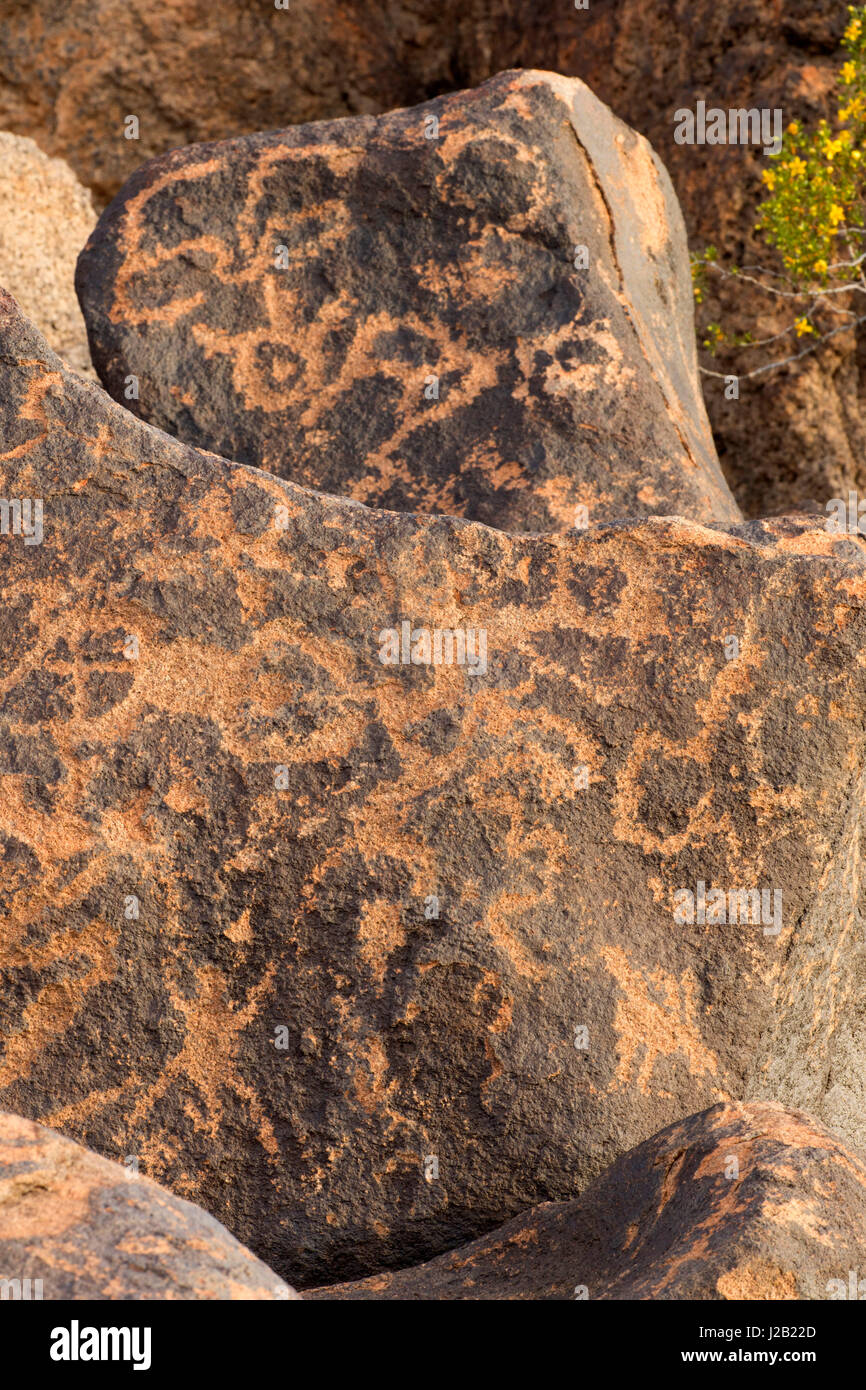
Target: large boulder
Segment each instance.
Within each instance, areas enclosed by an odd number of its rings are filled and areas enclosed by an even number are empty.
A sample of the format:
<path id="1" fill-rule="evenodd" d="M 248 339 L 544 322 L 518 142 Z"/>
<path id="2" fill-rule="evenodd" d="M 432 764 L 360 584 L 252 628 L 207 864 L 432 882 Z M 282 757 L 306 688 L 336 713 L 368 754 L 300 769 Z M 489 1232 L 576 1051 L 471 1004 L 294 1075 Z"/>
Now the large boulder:
<path id="1" fill-rule="evenodd" d="M 530 72 L 504 74 L 480 88 L 380 117 L 324 123 L 174 151 L 137 171 L 103 216 L 80 258 L 76 280 L 96 366 L 108 391 L 137 414 L 180 438 L 301 483 L 391 509 L 460 515 L 513 531 L 572 528 L 580 505 L 592 519 L 673 514 L 732 523 L 741 517 L 718 467 L 697 381 L 691 285 L 684 227 L 668 177 L 648 145 L 614 117 L 582 83 Z"/>
<path id="2" fill-rule="evenodd" d="M 122 1168 L 52 1131 L 19 1116 L 0 1112 L 0 1283 L 3 1297 L 57 1300 L 292 1300 L 298 1296 L 210 1215 L 136 1173 L 133 1164 Z"/>
<path id="3" fill-rule="evenodd" d="M 0 284 L 13 294 L 25 313 L 43 333 L 52 347 L 75 371 L 93 376 L 85 327 L 74 288 L 76 258 L 97 220 L 89 191 L 80 185 L 71 170 L 60 158 L 48 158 L 33 141 L 0 130 Z"/>
<path id="4" fill-rule="evenodd" d="M 442 0 L 292 0 L 288 11 L 259 0 L 210 7 L 205 18 L 195 0 L 37 0 L 0 0 L 0 127 L 34 136 L 47 152 L 63 155 L 103 204 L 142 162 L 174 146 L 416 103 L 461 86 L 473 86 L 508 67 L 547 68 L 583 79 L 619 115 L 651 142 L 670 172 L 694 246 L 717 245 L 725 259 L 760 266 L 770 259 L 752 232 L 766 160 L 755 147 L 677 145 L 674 112 L 702 100 L 722 108 L 782 108 L 786 119 L 830 116 L 834 109 L 834 75 L 844 57 L 839 45 L 847 17 L 846 6 L 829 0 L 791 7 L 762 0 L 671 0 L 660 6 L 641 0 L 595 0 L 581 11 L 563 0 L 462 0 L 453 6 Z M 747 515 L 763 514 L 802 499 L 844 496 L 851 485 L 866 491 L 866 423 L 862 410 L 862 326 L 784 371 L 743 383 L 738 400 L 726 399 L 722 381 L 705 378 L 707 403 L 723 467 Z M 707 315 L 768 337 L 785 322 L 769 298 L 741 281 L 706 298 Z M 705 363 L 714 370 L 746 371 L 755 353 Z M 125 139 L 125 116 L 139 116 L 138 139 Z"/>
<path id="5" fill-rule="evenodd" d="M 704 101 L 709 108 L 780 110 L 784 127 L 797 118 L 814 127 L 820 118 L 834 118 L 838 103 L 834 79 L 846 56 L 839 43 L 848 20 L 847 5 L 830 0 L 780 5 L 764 0 L 676 0 L 657 6 L 642 0 L 593 0 L 578 22 L 558 0 L 537 0 L 516 45 L 509 34 L 493 49 L 496 65 L 547 65 L 582 78 L 617 114 L 650 140 L 669 171 L 682 207 L 693 249 L 715 245 L 724 264 L 773 269 L 781 264 L 753 230 L 769 161 L 758 144 L 702 145 L 677 143 L 675 113 Z M 866 494 L 866 424 L 862 324 L 786 368 L 741 382 L 737 399 L 726 392 L 724 380 L 705 376 L 705 398 L 722 467 L 746 515 L 756 516 L 797 503 L 846 496 L 850 486 Z M 793 324 L 792 307 L 740 278 L 727 282 L 711 274 L 700 322 L 721 321 L 732 334 L 749 330 L 758 338 L 768 338 Z M 719 375 L 746 373 L 758 363 L 787 358 L 810 346 L 791 332 L 769 349 L 702 355 L 702 364 Z M 487 76 L 483 58 L 466 80 Z M 855 296 L 851 306 L 862 315 L 862 297 Z"/>
<path id="6" fill-rule="evenodd" d="M 866 1205 L 866 1163 L 811 1117 L 771 1104 L 720 1105 L 675 1124 L 620 1158 L 574 1202 L 545 1204 L 519 1216 L 495 1232 L 419 1267 L 309 1292 L 305 1297 L 320 1300 L 768 1300 L 863 1299 L 866 1295 Z"/>
<path id="7" fill-rule="evenodd" d="M 67 373 L 5 295 L 0 302 L 0 493 L 10 504 L 0 547 L 0 856 L 0 1102 L 110 1155 L 138 1155 L 142 1171 L 203 1205 L 291 1283 L 331 1283 L 417 1263 L 468 1241 L 542 1200 L 571 1198 L 618 1155 L 696 1108 L 752 1094 L 811 1109 L 851 1140 L 862 1135 L 864 1056 L 857 1026 L 863 983 L 859 840 L 863 807 L 866 551 L 804 516 L 721 529 L 670 517 L 597 526 L 580 535 L 514 536 L 459 519 L 374 511 L 199 452 L 138 421 L 97 387 Z"/>

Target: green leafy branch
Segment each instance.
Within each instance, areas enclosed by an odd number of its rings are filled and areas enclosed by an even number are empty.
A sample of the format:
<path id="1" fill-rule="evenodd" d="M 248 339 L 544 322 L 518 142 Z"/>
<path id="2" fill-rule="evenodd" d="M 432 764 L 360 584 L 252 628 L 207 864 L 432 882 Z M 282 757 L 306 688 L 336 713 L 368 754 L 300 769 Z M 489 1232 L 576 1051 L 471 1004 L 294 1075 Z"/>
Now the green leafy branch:
<path id="1" fill-rule="evenodd" d="M 848 56 L 837 77 L 838 106 L 834 123 L 823 119 L 809 132 L 796 120 L 787 127 L 780 151 L 762 177 L 768 194 L 759 207 L 755 229 L 777 254 L 781 268 L 723 266 L 713 245 L 691 259 L 695 303 L 702 304 L 708 291 L 708 274 L 747 283 L 780 300 L 790 301 L 791 321 L 779 332 L 759 339 L 750 333 L 729 333 L 717 321 L 707 324 L 701 345 L 714 355 L 723 349 L 765 349 L 784 340 L 809 340 L 804 346 L 741 375 L 745 377 L 759 376 L 805 357 L 832 338 L 866 321 L 851 305 L 852 297 L 866 291 L 866 172 L 866 6 L 848 7 L 849 19 L 842 42 Z M 707 375 L 721 377 L 725 374 L 701 368 Z"/>

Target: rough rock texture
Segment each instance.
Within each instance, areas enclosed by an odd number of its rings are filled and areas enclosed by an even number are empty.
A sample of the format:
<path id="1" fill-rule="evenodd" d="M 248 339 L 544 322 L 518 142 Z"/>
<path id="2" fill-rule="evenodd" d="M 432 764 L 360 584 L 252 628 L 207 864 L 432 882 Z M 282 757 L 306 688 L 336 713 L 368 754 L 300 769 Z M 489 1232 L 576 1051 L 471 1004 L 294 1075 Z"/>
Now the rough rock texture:
<path id="1" fill-rule="evenodd" d="M 753 267 L 779 264 L 752 232 L 767 160 L 756 147 L 677 145 L 674 140 L 674 111 L 703 101 L 722 108 L 781 108 L 784 122 L 806 118 L 811 125 L 835 112 L 834 78 L 845 56 L 839 45 L 847 19 L 847 6 L 832 0 L 720 0 L 595 0 L 577 17 L 555 0 L 537 3 L 518 44 L 496 52 L 500 66 L 524 63 L 579 75 L 623 118 L 650 140 L 669 171 L 682 206 L 692 247 L 717 246 L 723 261 Z M 863 325 L 794 366 L 741 384 L 739 401 L 725 401 L 723 381 L 704 377 L 705 397 L 722 466 L 746 515 L 764 514 L 800 502 L 846 496 L 849 485 L 866 494 L 866 333 Z M 791 311 L 751 287 L 736 283 L 708 296 L 701 319 L 767 337 L 791 322 Z M 792 335 L 772 354 L 743 353 L 716 359 L 702 353 L 703 364 L 716 371 L 745 371 L 761 360 L 785 356 L 805 346 Z M 852 306 L 864 313 L 862 296 Z"/>
<path id="2" fill-rule="evenodd" d="M 47 158 L 33 141 L 0 131 L 0 284 L 16 297 L 23 311 L 39 327 L 54 350 L 78 373 L 95 376 L 90 360 L 85 326 L 75 293 L 74 277 L 77 255 L 97 220 L 88 189 L 83 188 L 63 160 Z"/>
<path id="3" fill-rule="evenodd" d="M 0 0 L 0 126 L 35 136 L 48 152 L 62 154 L 104 202 L 142 162 L 174 146 L 331 117 L 386 110 L 477 83 L 510 67 L 547 68 L 582 78 L 626 121 L 650 140 L 671 173 L 694 245 L 716 244 L 724 256 L 752 265 L 768 260 L 751 236 L 764 159 L 751 148 L 679 146 L 673 142 L 673 112 L 703 99 L 724 107 L 783 107 L 785 118 L 829 115 L 847 7 L 836 0 L 595 0 L 580 12 L 564 0 L 387 0 L 291 0 L 290 11 L 277 11 L 259 0 L 202 8 L 188 0 L 74 0 L 60 7 L 45 0 Z M 849 483 L 866 493 L 866 422 L 863 417 L 865 342 L 845 335 L 789 372 L 744 386 L 738 402 L 725 402 L 720 382 L 706 378 L 706 397 L 722 465 L 748 515 L 767 513 L 806 499 L 843 496 Z M 739 326 L 774 332 L 778 325 L 770 303 L 747 293 L 707 300 L 707 311 Z M 131 112 L 141 115 L 140 140 L 125 141 L 122 121 Z"/>
<path id="4" fill-rule="evenodd" d="M 0 1281 L 30 1280 L 30 1296 L 37 1297 L 35 1280 L 42 1280 L 41 1297 L 46 1300 L 256 1300 L 297 1299 L 297 1295 L 206 1212 L 52 1131 L 19 1116 L 0 1112 Z M 22 1296 L 13 1284 L 8 1296 Z"/>
<path id="5" fill-rule="evenodd" d="M 558 1300 L 814 1300 L 840 1296 L 837 1280 L 850 1297 L 850 1269 L 862 1271 L 866 1262 L 866 1163 L 808 1115 L 771 1104 L 720 1105 L 675 1124 L 617 1160 L 574 1202 L 545 1204 L 516 1218 L 494 1233 L 420 1267 L 310 1292 L 305 1297 L 320 1300 Z"/>
<path id="6" fill-rule="evenodd" d="M 648 145 L 613 117 L 583 84 L 540 73 L 503 74 L 483 87 L 383 117 L 327 123 L 175 151 L 136 173 L 103 217 L 80 259 L 76 280 L 98 372 L 110 393 L 125 404 L 130 375 L 139 381 L 133 412 L 187 441 L 311 486 L 391 509 L 456 514 L 515 531 L 568 529 L 582 503 L 593 521 L 648 514 L 682 514 L 700 520 L 740 520 L 716 459 L 697 382 L 691 288 L 684 228 L 668 179 Z M 574 268 L 577 245 L 588 248 L 589 268 Z"/>
<path id="7" fill-rule="evenodd" d="M 534 0 L 465 0 L 457 7 L 433 0 L 291 0 L 288 9 L 277 10 L 273 0 L 240 0 L 204 7 L 195 0 L 67 0 L 61 7 L 48 0 L 0 0 L 0 126 L 35 136 L 48 152 L 62 154 L 102 199 L 112 196 L 137 165 L 173 146 L 320 119 L 390 109 L 465 85 L 467 72 L 480 69 L 480 80 L 509 65 L 494 58 L 494 47 L 513 49 L 530 18 Z M 124 118 L 138 113 L 141 125 L 138 141 L 124 138 Z"/>
<path id="8" fill-rule="evenodd" d="M 572 1197 L 617 1156 L 673 1120 L 723 1099 L 765 1095 L 813 1110 L 850 1139 L 862 1134 L 864 1061 L 856 1027 L 865 963 L 858 903 L 862 798 L 866 557 L 861 541 L 830 535 L 804 516 L 724 530 L 658 517 L 547 537 L 512 536 L 458 519 L 377 512 L 196 451 L 139 422 L 98 389 L 66 373 L 6 296 L 0 310 L 0 492 L 7 498 L 44 498 L 44 541 L 0 538 L 1 1102 L 109 1154 L 139 1154 L 143 1171 L 203 1205 L 293 1284 L 335 1282 L 421 1261 L 468 1241 L 542 1200 Z M 677 924 L 675 893 L 698 885 L 782 892 L 782 926 Z M 486 663 L 389 665 L 381 632 L 406 620 L 420 628 L 486 631 Z"/>

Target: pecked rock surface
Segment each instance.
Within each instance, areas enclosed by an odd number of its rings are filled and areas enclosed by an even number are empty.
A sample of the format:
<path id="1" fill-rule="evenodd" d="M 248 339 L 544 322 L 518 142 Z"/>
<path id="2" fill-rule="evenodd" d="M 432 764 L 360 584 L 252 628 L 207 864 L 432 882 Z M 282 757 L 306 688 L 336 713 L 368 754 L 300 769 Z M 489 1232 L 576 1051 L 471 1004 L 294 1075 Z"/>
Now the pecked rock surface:
<path id="1" fill-rule="evenodd" d="M 42 1280 L 41 1297 L 46 1300 L 254 1300 L 297 1299 L 298 1295 L 236 1241 L 215 1219 L 195 1206 L 52 1131 L 19 1116 L 0 1112 L 0 1280 L 30 1280 L 30 1297 L 38 1297 L 34 1280 Z"/>
<path id="2" fill-rule="evenodd" d="M 667 176 L 649 146 L 614 117 L 583 84 L 544 72 L 506 73 L 481 87 L 382 117 L 323 123 L 173 151 L 137 172 L 105 213 L 80 257 L 76 280 L 97 370 L 110 393 L 142 417 L 186 441 L 301 483 L 389 509 L 449 513 L 519 532 L 570 528 L 580 503 L 593 521 L 658 513 L 734 523 L 741 516 L 720 472 L 697 384 L 691 285 L 683 223 Z"/>
<path id="3" fill-rule="evenodd" d="M 850 1290 L 850 1270 L 862 1270 L 866 1257 L 866 1162 L 810 1117 L 774 1104 L 720 1104 L 668 1128 L 620 1158 L 572 1202 L 544 1204 L 512 1220 L 497 1231 L 420 1267 L 308 1292 L 306 1298 L 320 1300 L 645 1300 L 808 1300 L 863 1296 Z"/>
<path id="4" fill-rule="evenodd" d="M 0 496 L 43 501 L 44 534 L 0 536 L 0 1042 L 0 1102 L 107 1154 L 139 1156 L 142 1171 L 205 1207 L 284 1278 L 308 1286 L 416 1264 L 471 1240 L 541 1201 L 571 1198 L 619 1155 L 685 1114 L 731 1098 L 772 1096 L 812 1110 L 850 1141 L 862 1138 L 864 1060 L 857 1025 L 865 969 L 858 901 L 862 805 L 866 552 L 802 516 L 722 530 L 675 518 L 622 522 L 568 535 L 512 536 L 459 519 L 374 511 L 199 452 L 136 420 L 96 386 L 67 373 L 6 295 L 0 302 Z M 675 909 L 699 886 L 781 893 L 780 924 L 676 922 Z M 474 665 L 424 661 L 436 629 L 446 658 L 469 630 Z M 414 623 L 416 664 L 384 664 L 402 622 Z"/>
<path id="5" fill-rule="evenodd" d="M 103 206 L 140 164 L 172 147 L 321 119 L 389 110 L 480 83 L 505 68 L 546 68 L 583 79 L 621 117 L 650 141 L 671 174 L 693 247 L 716 244 L 725 260 L 764 265 L 768 256 L 752 234 L 765 159 L 750 146 L 685 147 L 675 143 L 673 112 L 700 99 L 723 108 L 783 108 L 786 120 L 829 116 L 834 108 L 833 76 L 844 58 L 840 46 L 847 6 L 831 0 L 782 5 L 766 0 L 595 0 L 580 12 L 562 0 L 386 0 L 292 0 L 288 12 L 254 0 L 203 9 L 191 0 L 69 0 L 61 6 L 42 0 L 0 0 L 0 127 L 34 137 L 45 151 L 63 156 Z M 850 485 L 866 492 L 862 327 L 783 372 L 743 383 L 738 401 L 725 401 L 722 381 L 705 378 L 707 405 L 723 469 L 747 515 L 760 515 L 812 499 L 845 496 Z M 706 298 L 706 316 L 746 329 L 769 335 L 783 327 L 771 300 L 741 283 Z M 748 370 L 750 353 L 706 361 L 715 370 Z M 124 118 L 132 112 L 140 118 L 139 140 L 124 139 Z"/>
<path id="6" fill-rule="evenodd" d="M 77 372 L 95 376 L 89 357 L 86 330 L 73 286 L 77 253 L 97 221 L 89 191 L 80 185 L 69 167 L 60 159 L 49 159 L 33 141 L 0 130 L 0 284 L 13 294 L 24 312 L 40 328 L 55 351 Z"/>

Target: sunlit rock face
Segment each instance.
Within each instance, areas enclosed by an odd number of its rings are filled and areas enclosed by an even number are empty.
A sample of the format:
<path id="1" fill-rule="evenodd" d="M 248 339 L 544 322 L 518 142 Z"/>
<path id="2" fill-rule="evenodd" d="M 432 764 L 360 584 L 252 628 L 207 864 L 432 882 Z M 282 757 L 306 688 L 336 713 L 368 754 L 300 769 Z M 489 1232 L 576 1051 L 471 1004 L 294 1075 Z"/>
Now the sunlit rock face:
<path id="1" fill-rule="evenodd" d="M 107 1300 L 296 1300 L 299 1296 L 205 1212 L 160 1187 L 137 1171 L 131 1155 L 121 1167 L 52 1131 L 16 1115 L 0 1112 L 0 1264 L 5 1298 L 52 1301 Z"/>

